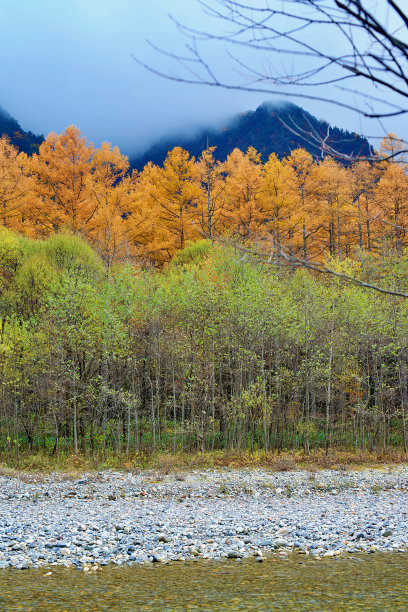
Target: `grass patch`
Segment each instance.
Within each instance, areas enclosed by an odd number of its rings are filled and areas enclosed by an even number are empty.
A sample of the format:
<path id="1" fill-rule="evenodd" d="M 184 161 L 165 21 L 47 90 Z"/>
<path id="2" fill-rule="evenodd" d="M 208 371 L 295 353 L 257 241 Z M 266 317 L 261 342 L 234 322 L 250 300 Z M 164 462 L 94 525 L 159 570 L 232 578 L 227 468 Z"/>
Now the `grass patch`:
<path id="1" fill-rule="evenodd" d="M 57 457 L 46 454 L 22 454 L 18 456 L 0 456 L 0 475 L 11 476 L 27 472 L 33 476 L 49 472 L 59 472 L 67 478 L 74 478 L 84 472 L 115 470 L 135 473 L 146 470 L 155 470 L 162 477 L 173 475 L 181 478 L 182 471 L 213 468 L 223 469 L 264 468 L 276 472 L 304 469 L 312 472 L 324 469 L 340 470 L 346 474 L 348 470 L 368 467 L 375 468 L 407 462 L 408 457 L 399 451 L 391 450 L 379 452 L 338 450 L 327 455 L 322 451 L 315 451 L 306 457 L 301 451 L 288 453 L 238 452 L 210 451 L 195 453 L 135 453 L 131 455 L 94 456 L 68 454 Z"/>

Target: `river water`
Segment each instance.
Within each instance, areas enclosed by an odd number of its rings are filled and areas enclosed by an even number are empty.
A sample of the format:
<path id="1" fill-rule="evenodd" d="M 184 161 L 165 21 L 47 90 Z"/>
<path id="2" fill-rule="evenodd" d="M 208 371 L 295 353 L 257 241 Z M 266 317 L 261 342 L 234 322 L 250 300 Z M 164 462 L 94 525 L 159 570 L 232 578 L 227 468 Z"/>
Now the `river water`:
<path id="1" fill-rule="evenodd" d="M 105 567 L 102 572 L 94 574 L 58 567 L 29 571 L 5 570 L 0 571 L 0 610 L 49 611 L 124 611 L 155 610 L 164 611 L 195 610 L 222 611 L 226 610 L 289 611 L 381 611 L 406 612 L 408 608 L 408 554 L 394 553 L 378 553 L 370 555 L 350 555 L 346 557 L 315 560 L 298 555 L 290 556 L 286 559 L 269 558 L 263 564 L 251 559 L 240 562 L 234 560 L 216 561 L 181 562 L 168 565 L 154 564 L 150 566 Z M 52 576 L 44 576 L 51 569 Z"/>

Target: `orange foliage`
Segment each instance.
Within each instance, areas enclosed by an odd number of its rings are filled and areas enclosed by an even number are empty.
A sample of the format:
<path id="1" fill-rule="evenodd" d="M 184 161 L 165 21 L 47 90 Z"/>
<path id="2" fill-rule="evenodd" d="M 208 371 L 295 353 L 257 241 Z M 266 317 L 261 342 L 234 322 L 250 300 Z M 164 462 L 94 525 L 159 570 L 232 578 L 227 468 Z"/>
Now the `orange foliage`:
<path id="1" fill-rule="evenodd" d="M 20 229 L 24 221 L 24 211 L 25 201 L 29 188 L 29 180 L 25 171 L 27 164 L 27 156 L 23 153 L 19 154 L 17 149 L 12 145 L 7 137 L 0 137 L 0 223 L 5 226 L 15 230 Z"/>
<path id="2" fill-rule="evenodd" d="M 29 220 L 40 235 L 46 235 L 64 228 L 80 232 L 87 237 L 94 225 L 97 206 L 92 198 L 91 179 L 91 162 L 94 151 L 93 145 L 87 142 L 76 126 L 70 126 L 59 136 L 52 132 L 40 146 L 39 153 L 32 156 L 30 169 L 33 181 L 32 188 L 33 198 L 28 210 Z"/>
<path id="3" fill-rule="evenodd" d="M 194 158 L 190 158 L 188 153 L 179 147 L 175 147 L 168 155 L 162 168 L 148 164 L 139 177 L 137 186 L 136 205 L 139 210 L 132 209 L 133 232 L 136 230 L 140 247 L 143 254 L 159 263 L 168 262 L 177 250 L 183 248 L 187 240 L 194 240 L 202 236 L 197 217 L 198 202 L 201 194 L 199 182 L 199 176 Z"/>
<path id="4" fill-rule="evenodd" d="M 319 168 L 311 155 L 305 149 L 297 149 L 292 152 L 288 159 L 289 165 L 293 168 L 296 178 L 296 189 L 298 201 L 297 222 L 301 229 L 299 233 L 295 235 L 294 246 L 301 254 L 302 258 L 306 261 L 316 256 L 316 246 L 312 241 L 314 236 L 321 226 L 320 212 L 317 203 L 318 196 L 320 188 L 320 177 Z M 317 248 L 317 254 L 321 254 L 321 249 Z"/>
<path id="5" fill-rule="evenodd" d="M 129 210 L 132 196 L 132 185 L 130 179 L 126 176 L 129 169 L 128 158 L 120 153 L 118 147 L 112 147 L 110 143 L 105 143 L 93 154 L 90 183 L 91 189 L 91 209 L 95 209 L 92 225 L 89 229 L 89 238 L 108 266 L 118 259 L 127 259 L 134 254 L 134 250 L 127 236 L 127 226 L 125 218 Z"/>
<path id="6" fill-rule="evenodd" d="M 293 168 L 288 162 L 288 160 L 279 160 L 276 154 L 271 154 L 264 167 L 262 191 L 263 208 L 268 217 L 268 223 L 264 227 L 268 232 L 276 249 L 280 251 L 283 246 L 292 244 L 294 236 L 299 232 L 301 218 L 298 213 L 298 202 L 297 177 Z"/>
<path id="7" fill-rule="evenodd" d="M 231 233 L 237 236 L 248 239 L 265 231 L 265 227 L 269 222 L 267 210 L 263 205 L 262 191 L 263 185 L 263 167 L 261 163 L 260 156 L 252 146 L 245 154 L 236 148 L 228 157 L 224 164 L 225 182 L 225 200 L 221 215 L 221 232 L 226 233 Z"/>
<path id="8" fill-rule="evenodd" d="M 252 147 L 245 153 L 236 148 L 222 164 L 214 158 L 214 146 L 205 150 L 197 161 L 179 146 L 170 151 L 162 167 L 148 163 L 140 174 L 129 172 L 129 160 L 107 142 L 95 150 L 73 125 L 60 135 L 50 134 L 31 159 L 20 153 L 4 138 L 0 138 L 0 223 L 28 234 L 46 236 L 63 228 L 79 233 L 87 239 L 101 255 L 108 266 L 116 261 L 138 258 L 162 266 L 188 241 L 231 234 L 245 241 L 262 240 L 279 251 L 283 249 L 307 260 L 319 260 L 326 252 L 340 257 L 351 256 L 356 249 L 375 250 L 385 238 L 399 251 L 407 245 L 408 201 L 407 160 L 402 157 L 401 164 L 393 156 L 404 145 L 392 133 L 381 143 L 379 164 L 358 160 L 347 168 L 331 158 L 316 160 L 304 149 L 296 149 L 284 160 L 272 154 L 264 165 L 259 153 Z"/>
<path id="9" fill-rule="evenodd" d="M 198 173 L 198 178 L 201 188 L 196 213 L 193 215 L 197 222 L 203 235 L 211 238 L 216 235 L 220 228 L 220 220 L 225 202 L 225 184 L 223 172 L 225 165 L 215 160 L 214 155 L 215 147 L 210 147 L 202 153 L 202 154 L 196 165 Z"/>

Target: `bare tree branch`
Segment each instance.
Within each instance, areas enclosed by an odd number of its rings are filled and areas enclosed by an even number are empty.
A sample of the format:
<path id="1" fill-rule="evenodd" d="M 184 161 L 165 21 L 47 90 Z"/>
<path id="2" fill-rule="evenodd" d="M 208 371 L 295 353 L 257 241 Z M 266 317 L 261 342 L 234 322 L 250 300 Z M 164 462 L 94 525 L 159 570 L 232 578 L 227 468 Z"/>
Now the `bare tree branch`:
<path id="1" fill-rule="evenodd" d="M 186 37 L 186 55 L 164 53 L 177 64 L 179 70 L 171 74 L 138 58 L 138 62 L 153 73 L 174 81 L 234 90 L 326 102 L 353 111 L 366 118 L 378 120 L 408 114 L 408 10 L 406 0 L 378 0 L 374 5 L 367 0 L 195 0 L 206 15 L 217 21 L 222 28 L 201 30 L 172 19 L 182 35 Z M 214 68 L 204 55 L 206 43 L 218 43 L 237 69 L 237 79 L 230 81 L 215 74 Z M 328 147 L 327 138 L 311 134 L 312 142 L 328 154 L 339 157 L 338 152 Z M 361 104 L 352 104 L 346 99 L 340 99 L 336 89 L 344 93 L 348 91 L 361 100 Z M 290 69 L 284 65 L 279 70 L 275 59 L 279 56 L 290 60 Z M 357 85 L 351 90 L 340 85 L 351 78 Z M 322 94 L 305 92 L 307 88 L 314 90 L 322 89 Z M 327 88 L 333 88 L 331 95 L 327 95 Z M 233 48 L 238 49 L 238 54 L 229 52 Z M 300 134 L 299 126 L 291 126 Z"/>
<path id="2" fill-rule="evenodd" d="M 273 264 L 278 256 L 291 266 L 302 267 L 318 273 L 333 276 L 353 285 L 374 290 L 383 294 L 390 295 L 395 297 L 408 298 L 408 293 L 385 288 L 375 284 L 369 283 L 332 269 L 322 264 L 313 263 L 299 258 L 292 254 L 289 254 L 282 249 L 277 250 L 272 248 L 268 254 L 251 248 L 247 248 L 241 245 L 226 239 L 218 237 L 217 240 L 230 245 L 242 252 L 252 256 L 267 264 Z"/>

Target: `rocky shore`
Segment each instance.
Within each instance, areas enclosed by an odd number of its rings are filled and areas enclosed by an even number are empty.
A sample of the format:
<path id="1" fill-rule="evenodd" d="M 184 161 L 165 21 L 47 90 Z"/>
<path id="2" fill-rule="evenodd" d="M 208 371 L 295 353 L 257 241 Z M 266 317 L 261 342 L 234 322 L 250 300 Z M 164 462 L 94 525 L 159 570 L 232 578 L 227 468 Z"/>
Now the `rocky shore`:
<path id="1" fill-rule="evenodd" d="M 22 569 L 60 564 L 90 570 L 109 564 L 165 562 L 204 558 L 208 559 L 252 557 L 261 563 L 268 554 L 285 555 L 292 551 L 318 558 L 358 552 L 408 551 L 408 466 L 390 468 L 355 471 L 306 471 L 272 472 L 265 469 L 223 470 L 205 470 L 166 475 L 150 472 L 135 474 L 115 472 L 90 473 L 74 479 L 55 474 L 46 475 L 0 476 L 0 568 L 12 567 Z"/>

